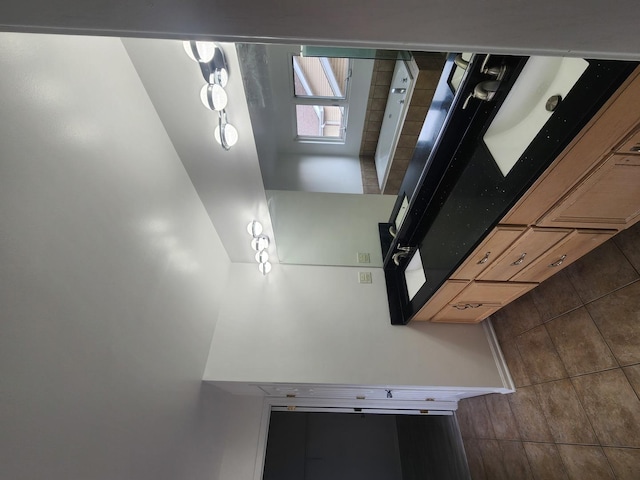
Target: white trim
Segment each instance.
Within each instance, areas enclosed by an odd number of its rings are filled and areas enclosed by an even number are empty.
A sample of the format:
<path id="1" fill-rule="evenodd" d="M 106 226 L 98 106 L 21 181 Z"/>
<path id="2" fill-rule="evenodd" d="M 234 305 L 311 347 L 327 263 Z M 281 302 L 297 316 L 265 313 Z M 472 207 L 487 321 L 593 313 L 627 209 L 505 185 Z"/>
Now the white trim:
<path id="1" fill-rule="evenodd" d="M 327 57 L 320 57 L 319 61 L 323 69 L 335 97 L 342 98 L 347 98 L 346 91 L 342 93 L 332 68 Z M 348 68 L 350 71 L 350 60 L 349 62 Z"/>
<path id="2" fill-rule="evenodd" d="M 401 415 L 410 415 L 423 416 L 427 415 L 432 416 L 452 416 L 454 411 L 448 410 L 424 410 L 402 409 L 390 409 L 372 408 L 360 409 L 346 408 L 308 407 L 296 407 L 295 412 L 326 413 L 368 414 Z M 274 406 L 271 409 L 272 412 L 278 412 L 291 411 L 290 407 Z"/>
<path id="3" fill-rule="evenodd" d="M 490 348 L 504 387 L 503 389 L 499 389 L 499 393 L 514 393 L 516 388 L 505 360 L 492 325 L 490 317 L 482 321 L 483 328 L 490 347 Z"/>

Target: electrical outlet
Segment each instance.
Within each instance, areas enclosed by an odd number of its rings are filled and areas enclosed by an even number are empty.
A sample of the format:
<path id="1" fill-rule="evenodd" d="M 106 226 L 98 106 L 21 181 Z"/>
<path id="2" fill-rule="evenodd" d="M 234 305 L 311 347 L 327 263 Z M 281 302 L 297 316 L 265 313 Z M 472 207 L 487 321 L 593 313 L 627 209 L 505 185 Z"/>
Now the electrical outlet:
<path id="1" fill-rule="evenodd" d="M 358 254 L 358 263 L 365 264 L 371 263 L 370 262 L 370 253 L 360 252 Z"/>
<path id="2" fill-rule="evenodd" d="M 371 272 L 359 272 L 359 283 L 362 284 L 371 284 L 372 282 L 372 276 Z"/>

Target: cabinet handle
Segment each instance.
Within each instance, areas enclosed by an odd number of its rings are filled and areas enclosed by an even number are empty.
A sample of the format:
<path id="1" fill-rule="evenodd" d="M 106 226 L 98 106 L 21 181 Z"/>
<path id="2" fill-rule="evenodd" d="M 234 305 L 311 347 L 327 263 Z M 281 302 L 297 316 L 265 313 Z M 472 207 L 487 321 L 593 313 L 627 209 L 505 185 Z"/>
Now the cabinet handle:
<path id="1" fill-rule="evenodd" d="M 476 303 L 478 304 L 472 304 L 456 305 L 452 305 L 452 307 L 457 309 L 460 310 L 464 310 L 470 308 L 474 309 L 480 307 L 484 304 L 480 303 Z"/>
<path id="2" fill-rule="evenodd" d="M 491 253 L 490 251 L 488 252 L 486 252 L 483 258 L 476 263 L 479 265 L 485 264 L 488 260 Z"/>
<path id="3" fill-rule="evenodd" d="M 515 261 L 511 263 L 511 266 L 517 266 L 523 263 L 526 253 L 522 253 L 520 257 Z"/>
<path id="4" fill-rule="evenodd" d="M 565 254 L 561 256 L 559 260 L 550 264 L 549 267 L 556 267 L 561 265 L 567 256 L 566 254 Z"/>

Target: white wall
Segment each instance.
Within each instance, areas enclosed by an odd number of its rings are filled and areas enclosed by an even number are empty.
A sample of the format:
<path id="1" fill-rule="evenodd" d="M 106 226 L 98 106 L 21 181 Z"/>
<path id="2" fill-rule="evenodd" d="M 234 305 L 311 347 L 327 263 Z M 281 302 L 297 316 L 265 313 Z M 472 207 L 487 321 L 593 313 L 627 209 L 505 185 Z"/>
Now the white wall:
<path id="1" fill-rule="evenodd" d="M 389 195 L 359 195 L 280 191 L 267 191 L 270 214 L 275 236 L 279 260 L 284 263 L 292 264 L 382 267 L 382 257 L 378 227 L 378 223 L 388 221 L 397 197 Z M 371 261 L 368 265 L 358 265 L 358 252 L 369 253 Z"/>
<path id="2" fill-rule="evenodd" d="M 261 408 L 259 399 L 237 399 L 201 382 L 230 261 L 119 40 L 109 39 L 0 34 L 0 369 L 0 479 L 117 479 L 160 480 L 232 478 L 250 478 L 228 474 L 254 461 Z"/>
<path id="3" fill-rule="evenodd" d="M 372 269 L 373 284 L 357 284 L 357 269 L 348 267 L 319 267 L 278 264 L 266 278 L 260 275 L 255 264 L 232 264 L 228 287 L 218 320 L 204 379 L 215 381 L 315 383 L 370 385 L 450 386 L 504 388 L 481 325 L 432 324 L 415 322 L 407 326 L 390 326 L 383 269 Z"/>
<path id="4" fill-rule="evenodd" d="M 313 192 L 357 194 L 363 194 L 362 177 L 359 156 L 353 156 L 295 155 L 291 154 L 280 154 L 275 164 L 263 170 L 263 175 L 265 187 L 270 190 L 285 190 Z"/>

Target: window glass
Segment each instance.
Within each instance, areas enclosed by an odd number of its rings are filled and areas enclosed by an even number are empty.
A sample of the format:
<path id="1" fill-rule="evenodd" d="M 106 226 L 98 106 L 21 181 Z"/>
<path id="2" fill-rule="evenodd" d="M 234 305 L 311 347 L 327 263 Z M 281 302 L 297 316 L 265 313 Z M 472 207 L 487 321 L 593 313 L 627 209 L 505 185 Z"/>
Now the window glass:
<path id="1" fill-rule="evenodd" d="M 343 139 L 346 126 L 346 107 L 337 106 L 309 105 L 296 105 L 296 112 L 297 134 L 300 137 L 313 137 L 326 138 Z"/>
<path id="2" fill-rule="evenodd" d="M 293 61 L 294 83 L 294 93 L 296 97 L 314 97 L 344 99 L 347 97 L 347 85 L 350 72 L 350 61 L 346 58 L 312 57 L 303 57 L 298 55 L 294 55 L 292 61 Z"/>

